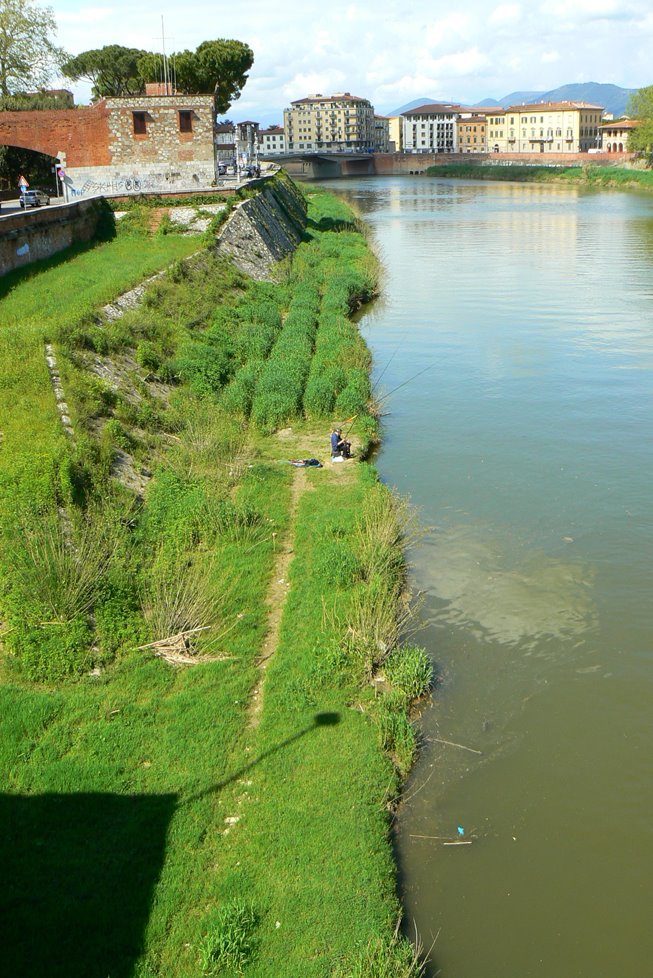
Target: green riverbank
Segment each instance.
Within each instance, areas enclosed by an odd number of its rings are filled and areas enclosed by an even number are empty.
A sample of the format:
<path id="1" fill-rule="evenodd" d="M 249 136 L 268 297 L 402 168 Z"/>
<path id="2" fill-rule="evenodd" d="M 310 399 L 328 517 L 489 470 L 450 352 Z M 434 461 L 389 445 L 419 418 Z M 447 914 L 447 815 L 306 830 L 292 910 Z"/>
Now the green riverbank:
<path id="1" fill-rule="evenodd" d="M 581 167 L 559 167 L 513 164 L 509 165 L 456 163 L 429 167 L 426 171 L 427 176 L 464 179 L 554 183 L 578 185 L 600 189 L 640 189 L 653 192 L 653 171 L 594 165 L 590 163 Z"/>
<path id="2" fill-rule="evenodd" d="M 369 352 L 348 315 L 376 291 L 378 269 L 362 228 L 343 203 L 319 191 L 310 194 L 303 242 L 271 281 L 254 281 L 199 239 L 185 236 L 166 222 L 153 234 L 145 214 L 135 209 L 114 239 L 13 277 L 0 298 L 0 523 L 0 620 L 0 747 L 3 892 L 0 907 L 11 937 L 0 950 L 2 969 L 13 976 L 181 978 L 242 974 L 253 977 L 417 975 L 412 948 L 395 934 L 399 912 L 388 826 L 392 805 L 417 748 L 408 707 L 430 685 L 430 663 L 424 651 L 398 642 L 406 605 L 403 545 L 414 529 L 410 509 L 378 482 L 374 468 L 360 459 L 378 432 L 370 409 Z M 167 274 L 149 285 L 140 304 L 115 320 L 97 313 L 99 307 L 161 267 Z M 332 466 L 325 451 L 331 425 L 348 420 L 359 459 Z M 325 463 L 322 469 L 295 468 L 287 460 L 316 456 Z"/>

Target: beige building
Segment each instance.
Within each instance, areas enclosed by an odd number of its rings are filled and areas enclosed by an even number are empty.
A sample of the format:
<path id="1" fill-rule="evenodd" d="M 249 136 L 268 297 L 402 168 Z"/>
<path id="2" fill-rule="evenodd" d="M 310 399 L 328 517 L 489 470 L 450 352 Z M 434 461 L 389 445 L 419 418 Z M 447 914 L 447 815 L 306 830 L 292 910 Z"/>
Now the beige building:
<path id="1" fill-rule="evenodd" d="M 456 140 L 457 136 L 456 123 L 458 115 L 464 111 L 462 106 L 436 103 L 422 105 L 403 114 L 403 148 L 405 153 L 451 153 L 456 151 Z"/>
<path id="2" fill-rule="evenodd" d="M 603 152 L 616 153 L 629 152 L 628 144 L 629 136 L 633 129 L 637 127 L 639 121 L 628 119 L 617 120 L 601 125 L 601 148 Z"/>
<path id="3" fill-rule="evenodd" d="M 578 153 L 600 148 L 600 127 L 603 111 L 602 107 L 580 102 L 556 102 L 514 106 L 508 108 L 484 109 L 483 113 L 487 120 L 487 140 L 489 152 L 504 153 Z"/>
<path id="4" fill-rule="evenodd" d="M 394 153 L 403 152 L 403 118 L 400 116 L 393 116 L 388 118 L 389 130 L 389 152 Z"/>
<path id="5" fill-rule="evenodd" d="M 374 110 L 369 100 L 357 97 L 346 92 L 325 96 L 318 94 L 292 102 L 289 109 L 284 110 L 284 128 L 286 147 L 289 152 L 305 151 L 340 152 L 369 151 L 375 144 Z"/>
<path id="6" fill-rule="evenodd" d="M 469 115 L 459 117 L 456 124 L 457 130 L 457 148 L 460 153 L 487 153 L 487 120 L 485 116 L 481 115 Z"/>

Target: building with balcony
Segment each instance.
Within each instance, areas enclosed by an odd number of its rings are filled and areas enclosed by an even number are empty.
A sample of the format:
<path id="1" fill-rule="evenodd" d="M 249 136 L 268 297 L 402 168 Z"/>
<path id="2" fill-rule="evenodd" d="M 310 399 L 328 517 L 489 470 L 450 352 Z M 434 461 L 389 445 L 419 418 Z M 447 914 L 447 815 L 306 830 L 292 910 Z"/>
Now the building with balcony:
<path id="1" fill-rule="evenodd" d="M 385 153 L 389 152 L 389 118 L 384 116 L 374 115 L 374 150 L 378 152 Z"/>
<path id="2" fill-rule="evenodd" d="M 463 106 L 437 103 L 423 105 L 410 110 L 402 115 L 403 125 L 403 151 L 407 153 L 456 153 L 457 143 L 456 121 L 460 113 L 464 111 Z"/>
<path id="3" fill-rule="evenodd" d="M 558 102 L 554 103 L 538 103 L 501 108 L 482 109 L 487 121 L 487 143 L 489 152 L 502 153 L 580 153 L 599 148 L 601 144 L 600 126 L 604 109 L 599 106 L 581 102 Z"/>
<path id="4" fill-rule="evenodd" d="M 346 92 L 325 96 L 318 94 L 291 102 L 291 108 L 284 110 L 284 132 L 287 151 L 342 152 L 368 151 L 374 148 L 375 133 L 374 120 L 374 110 L 369 100 L 357 97 Z"/>
<path id="5" fill-rule="evenodd" d="M 605 123 L 600 127 L 601 131 L 601 148 L 603 152 L 614 153 L 621 153 L 630 152 L 628 145 L 629 137 L 632 132 L 638 125 L 638 121 L 630 119 L 620 119 L 622 120 L 612 121 Z"/>
<path id="6" fill-rule="evenodd" d="M 456 124 L 458 153 L 487 153 L 487 121 L 484 115 L 466 115 L 458 118 Z"/>

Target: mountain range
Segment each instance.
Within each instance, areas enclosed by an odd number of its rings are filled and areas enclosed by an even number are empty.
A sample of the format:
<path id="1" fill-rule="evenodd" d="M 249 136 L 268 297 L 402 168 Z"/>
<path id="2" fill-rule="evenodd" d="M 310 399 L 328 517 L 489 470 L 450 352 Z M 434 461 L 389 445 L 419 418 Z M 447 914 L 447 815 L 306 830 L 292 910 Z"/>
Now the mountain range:
<path id="1" fill-rule="evenodd" d="M 625 114 L 630 96 L 637 90 L 624 88 L 611 84 L 588 82 L 567 84 L 549 91 L 521 91 L 513 92 L 499 99 L 487 98 L 469 107 L 504 107 L 537 102 L 582 101 L 603 107 L 617 119 Z M 459 100 L 440 98 L 422 98 L 411 101 L 386 115 L 399 115 L 409 110 L 428 103 L 465 104 Z"/>

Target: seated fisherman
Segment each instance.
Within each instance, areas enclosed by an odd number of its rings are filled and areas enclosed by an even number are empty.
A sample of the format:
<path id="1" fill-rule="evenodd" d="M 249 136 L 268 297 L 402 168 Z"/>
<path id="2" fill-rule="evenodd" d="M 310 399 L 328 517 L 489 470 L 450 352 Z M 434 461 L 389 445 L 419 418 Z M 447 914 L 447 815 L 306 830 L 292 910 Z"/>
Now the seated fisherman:
<path id="1" fill-rule="evenodd" d="M 351 458 L 351 444 L 342 438 L 342 432 L 340 428 L 335 428 L 331 435 L 331 452 L 332 458 Z"/>

